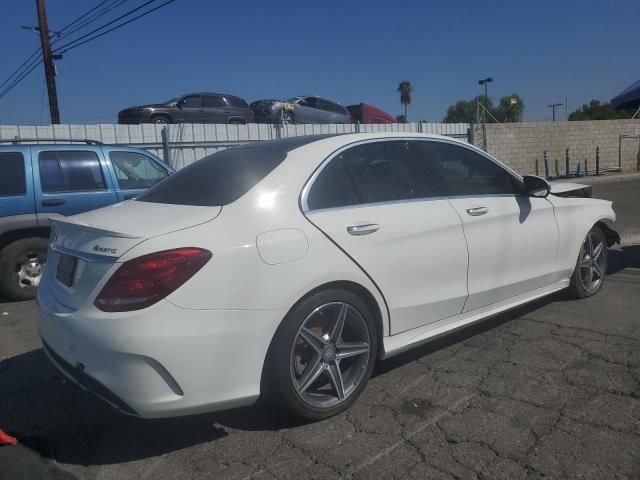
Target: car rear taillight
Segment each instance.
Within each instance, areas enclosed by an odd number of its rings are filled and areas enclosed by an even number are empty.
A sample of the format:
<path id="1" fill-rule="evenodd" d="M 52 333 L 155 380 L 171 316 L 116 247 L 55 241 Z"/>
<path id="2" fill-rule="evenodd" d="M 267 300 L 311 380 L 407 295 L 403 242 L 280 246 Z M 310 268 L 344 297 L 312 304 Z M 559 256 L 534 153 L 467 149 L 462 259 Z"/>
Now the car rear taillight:
<path id="1" fill-rule="evenodd" d="M 153 253 L 130 260 L 122 264 L 101 290 L 94 303 L 98 309 L 108 312 L 119 312 L 143 309 L 155 303 L 169 295 L 181 286 L 207 263 L 213 254 L 209 251 L 197 248 L 180 248 Z"/>

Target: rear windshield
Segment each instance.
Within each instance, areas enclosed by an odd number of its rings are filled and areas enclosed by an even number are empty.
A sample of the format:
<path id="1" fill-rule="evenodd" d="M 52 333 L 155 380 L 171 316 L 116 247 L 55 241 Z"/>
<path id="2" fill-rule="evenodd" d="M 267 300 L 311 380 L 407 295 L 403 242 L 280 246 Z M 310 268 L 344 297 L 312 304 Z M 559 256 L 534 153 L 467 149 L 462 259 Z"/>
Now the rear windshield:
<path id="1" fill-rule="evenodd" d="M 286 158 L 287 150 L 273 145 L 237 147 L 228 149 L 206 157 L 179 171 L 138 197 L 137 200 L 146 202 L 183 205 L 206 206 L 222 206 L 232 203 L 250 190 L 280 164 Z"/>

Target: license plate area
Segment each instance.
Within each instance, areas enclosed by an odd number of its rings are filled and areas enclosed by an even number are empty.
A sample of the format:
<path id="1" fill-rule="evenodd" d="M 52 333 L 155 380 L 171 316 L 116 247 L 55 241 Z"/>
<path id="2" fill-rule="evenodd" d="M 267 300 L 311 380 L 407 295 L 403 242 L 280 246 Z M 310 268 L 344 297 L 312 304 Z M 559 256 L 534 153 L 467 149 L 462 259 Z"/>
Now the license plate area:
<path id="1" fill-rule="evenodd" d="M 58 266 L 57 268 L 56 277 L 60 282 L 68 287 L 72 286 L 76 270 L 77 264 L 77 258 L 69 255 L 63 254 L 59 254 Z"/>

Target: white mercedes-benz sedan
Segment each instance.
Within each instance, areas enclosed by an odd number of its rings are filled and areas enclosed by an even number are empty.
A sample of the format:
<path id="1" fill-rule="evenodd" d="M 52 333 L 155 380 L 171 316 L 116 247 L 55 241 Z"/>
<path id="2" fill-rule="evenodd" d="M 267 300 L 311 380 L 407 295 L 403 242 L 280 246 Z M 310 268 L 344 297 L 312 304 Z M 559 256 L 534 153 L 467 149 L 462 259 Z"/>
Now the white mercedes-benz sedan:
<path id="1" fill-rule="evenodd" d="M 601 290 L 607 266 L 607 248 L 620 239 L 608 224 L 616 219 L 610 202 L 591 198 L 585 185 L 564 185 L 555 192 L 543 178 L 519 175 L 479 149 L 447 137 L 398 133 L 312 136 L 253 143 L 213 154 L 179 171 L 134 200 L 54 221 L 46 269 L 38 290 L 39 330 L 47 355 L 62 372 L 124 413 L 152 418 L 183 415 L 250 404 L 263 394 L 297 416 L 319 420 L 347 409 L 364 389 L 376 362 L 451 331 L 568 287 L 578 297 L 588 297 Z"/>

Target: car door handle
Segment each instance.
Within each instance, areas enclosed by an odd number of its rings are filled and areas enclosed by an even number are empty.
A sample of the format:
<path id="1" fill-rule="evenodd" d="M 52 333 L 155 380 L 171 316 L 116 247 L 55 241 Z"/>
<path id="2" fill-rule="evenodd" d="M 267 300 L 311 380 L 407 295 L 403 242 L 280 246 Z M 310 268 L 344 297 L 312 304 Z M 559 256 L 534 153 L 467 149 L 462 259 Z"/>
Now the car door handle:
<path id="1" fill-rule="evenodd" d="M 488 213 L 489 209 L 488 207 L 473 207 L 471 208 L 467 208 L 466 211 L 470 216 L 480 216 L 485 214 Z"/>
<path id="2" fill-rule="evenodd" d="M 352 235 L 357 236 L 362 236 L 372 234 L 380 229 L 380 225 L 371 223 L 373 224 L 362 224 L 352 225 L 347 227 L 347 232 Z"/>
<path id="3" fill-rule="evenodd" d="M 42 206 L 57 206 L 65 204 L 65 200 L 61 199 L 50 199 L 46 200 L 42 200 L 41 202 Z"/>

